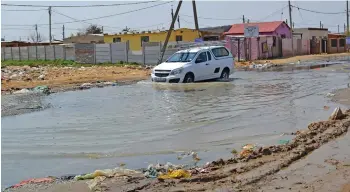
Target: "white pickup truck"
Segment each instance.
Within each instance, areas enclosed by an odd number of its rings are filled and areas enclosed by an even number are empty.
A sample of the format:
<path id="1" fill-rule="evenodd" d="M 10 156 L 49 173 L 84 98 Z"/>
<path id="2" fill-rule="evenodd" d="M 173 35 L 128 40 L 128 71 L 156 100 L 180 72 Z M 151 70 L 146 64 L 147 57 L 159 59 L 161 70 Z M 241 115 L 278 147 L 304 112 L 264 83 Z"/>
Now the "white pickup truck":
<path id="1" fill-rule="evenodd" d="M 234 73 L 234 59 L 231 53 L 223 46 L 210 46 L 208 47 L 201 47 L 191 48 L 186 50 L 182 50 L 177 52 L 170 57 L 164 62 L 156 66 L 152 71 L 151 78 L 153 82 L 184 83 L 191 83 L 196 81 L 200 81 L 214 79 L 219 79 L 219 78 L 227 80 L 230 74 Z"/>

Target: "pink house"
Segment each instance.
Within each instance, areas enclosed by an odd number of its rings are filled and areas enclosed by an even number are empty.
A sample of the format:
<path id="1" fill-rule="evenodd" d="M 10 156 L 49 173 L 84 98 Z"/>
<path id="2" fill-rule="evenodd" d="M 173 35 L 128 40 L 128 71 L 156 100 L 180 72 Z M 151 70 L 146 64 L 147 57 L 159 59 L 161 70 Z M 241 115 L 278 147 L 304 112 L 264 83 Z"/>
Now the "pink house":
<path id="1" fill-rule="evenodd" d="M 287 24 L 283 21 L 275 21 L 273 22 L 247 23 L 235 24 L 231 26 L 230 30 L 224 33 L 225 37 L 227 41 L 226 47 L 229 48 L 236 59 L 251 60 L 272 58 L 281 57 L 282 55 L 282 39 L 289 39 L 291 36 L 291 30 Z M 259 37 L 257 37 L 246 39 L 244 37 L 244 30 L 245 26 L 259 26 Z"/>
<path id="2" fill-rule="evenodd" d="M 244 35 L 244 27 L 247 26 L 258 26 L 259 28 L 259 35 L 268 36 L 274 36 L 284 38 L 291 38 L 291 30 L 289 26 L 283 21 L 275 21 L 271 22 L 265 22 L 253 23 L 249 23 L 233 24 L 230 29 L 230 30 L 224 33 L 225 35 L 236 36 L 240 36 Z"/>

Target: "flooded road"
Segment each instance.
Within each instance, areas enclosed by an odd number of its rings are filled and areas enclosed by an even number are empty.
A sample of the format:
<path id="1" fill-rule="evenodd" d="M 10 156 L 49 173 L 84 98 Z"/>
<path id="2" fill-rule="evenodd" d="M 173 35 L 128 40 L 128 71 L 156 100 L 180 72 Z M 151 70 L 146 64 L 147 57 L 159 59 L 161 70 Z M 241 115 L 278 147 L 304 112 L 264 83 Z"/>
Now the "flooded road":
<path id="1" fill-rule="evenodd" d="M 2 187 L 33 177 L 58 176 L 65 174 L 79 174 L 103 168 L 113 168 L 124 162 L 128 168 L 145 168 L 150 163 L 165 163 L 169 161 L 175 164 L 191 162 L 191 159 L 177 160 L 177 154 L 183 151 L 197 150 L 202 163 L 224 157 L 229 157 L 232 148 L 238 149 L 245 143 L 277 144 L 278 140 L 288 138 L 280 134 L 303 129 L 312 121 L 326 119 L 337 104 L 332 103 L 325 95 L 333 90 L 346 87 L 350 80 L 348 73 L 329 70 L 307 70 L 301 71 L 267 72 L 236 72 L 231 82 L 212 82 L 183 85 L 172 85 L 152 84 L 149 80 L 126 86 L 99 88 L 81 91 L 58 93 L 46 97 L 44 102 L 49 103 L 51 107 L 45 110 L 16 116 L 2 117 Z M 323 106 L 330 106 L 330 110 L 325 110 Z"/>

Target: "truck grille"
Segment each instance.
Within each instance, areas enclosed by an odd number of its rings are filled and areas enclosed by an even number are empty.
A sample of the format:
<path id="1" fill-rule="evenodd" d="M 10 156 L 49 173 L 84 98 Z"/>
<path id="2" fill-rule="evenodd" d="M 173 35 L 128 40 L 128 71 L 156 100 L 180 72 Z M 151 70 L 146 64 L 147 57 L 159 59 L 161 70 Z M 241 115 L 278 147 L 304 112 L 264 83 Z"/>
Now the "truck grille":
<path id="1" fill-rule="evenodd" d="M 155 73 L 155 76 L 160 77 L 166 77 L 170 74 L 168 73 Z"/>
<path id="2" fill-rule="evenodd" d="M 155 76 L 160 77 L 166 77 L 170 74 L 171 70 L 155 70 Z"/>

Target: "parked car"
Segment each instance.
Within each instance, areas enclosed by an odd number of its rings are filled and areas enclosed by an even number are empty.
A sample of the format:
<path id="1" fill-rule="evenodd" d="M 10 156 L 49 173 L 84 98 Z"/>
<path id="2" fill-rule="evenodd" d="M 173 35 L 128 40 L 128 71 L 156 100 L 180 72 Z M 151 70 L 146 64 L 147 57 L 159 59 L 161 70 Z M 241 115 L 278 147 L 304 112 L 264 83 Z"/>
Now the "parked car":
<path id="1" fill-rule="evenodd" d="M 152 71 L 151 78 L 153 82 L 184 83 L 190 83 L 198 81 L 208 80 L 213 79 L 228 79 L 230 74 L 234 73 L 234 59 L 230 51 L 223 46 L 210 46 L 208 47 L 197 47 L 179 51 L 174 54 L 170 57 L 164 62 L 156 66 Z"/>

